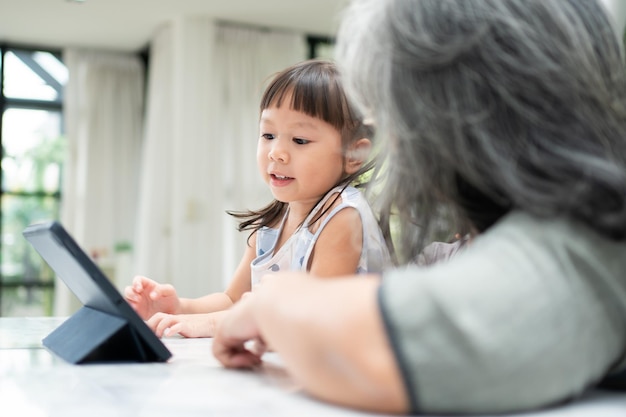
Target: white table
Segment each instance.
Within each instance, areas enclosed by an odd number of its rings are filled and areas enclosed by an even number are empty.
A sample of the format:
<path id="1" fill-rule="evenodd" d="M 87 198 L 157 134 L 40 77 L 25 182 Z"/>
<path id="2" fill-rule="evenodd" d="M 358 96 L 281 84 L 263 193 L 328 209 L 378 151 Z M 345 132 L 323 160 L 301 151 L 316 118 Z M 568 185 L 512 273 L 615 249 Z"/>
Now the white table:
<path id="1" fill-rule="evenodd" d="M 301 392 L 284 370 L 279 357 L 274 353 L 266 354 L 264 367 L 257 371 L 236 371 L 222 368 L 211 354 L 212 339 L 167 338 L 163 341 L 174 355 L 168 363 L 91 365 L 71 365 L 55 357 L 42 347 L 40 340 L 62 322 L 60 318 L 0 318 L 0 417 L 19 417 L 105 417 L 218 416 L 360 417 L 372 415 L 329 405 L 310 398 Z M 626 393 L 593 391 L 575 403 L 540 412 L 517 414 L 514 417 L 626 417 Z"/>

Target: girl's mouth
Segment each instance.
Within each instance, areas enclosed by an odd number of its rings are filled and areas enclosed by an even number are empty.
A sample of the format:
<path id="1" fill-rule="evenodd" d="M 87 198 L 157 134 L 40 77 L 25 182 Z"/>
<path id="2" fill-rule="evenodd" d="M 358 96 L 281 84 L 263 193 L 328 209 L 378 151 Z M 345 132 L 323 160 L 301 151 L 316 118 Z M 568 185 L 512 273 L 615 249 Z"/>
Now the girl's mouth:
<path id="1" fill-rule="evenodd" d="M 283 186 L 289 184 L 295 178 L 274 174 L 270 174 L 270 180 L 272 185 L 277 186 Z"/>

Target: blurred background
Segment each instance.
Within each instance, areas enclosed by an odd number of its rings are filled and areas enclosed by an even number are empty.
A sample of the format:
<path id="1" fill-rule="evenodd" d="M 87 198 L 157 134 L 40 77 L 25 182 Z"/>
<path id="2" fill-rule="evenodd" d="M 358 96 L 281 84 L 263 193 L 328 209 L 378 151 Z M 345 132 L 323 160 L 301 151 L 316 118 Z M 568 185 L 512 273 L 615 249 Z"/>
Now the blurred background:
<path id="1" fill-rule="evenodd" d="M 21 232 L 30 223 L 59 219 L 120 290 L 138 273 L 176 286 L 181 296 L 194 297 L 223 289 L 240 259 L 247 235 L 236 232 L 236 223 L 224 211 L 260 208 L 272 199 L 258 175 L 255 160 L 260 95 L 270 76 L 297 61 L 314 57 L 332 58 L 333 40 L 341 12 L 348 0 L 169 0 L 165 1 L 143 0 L 0 0 L 0 141 L 2 148 L 0 179 L 0 316 L 23 316 L 70 315 L 80 305 L 23 239 Z M 626 12 L 626 0 L 602 0 L 611 14 L 617 36 L 622 39 Z"/>

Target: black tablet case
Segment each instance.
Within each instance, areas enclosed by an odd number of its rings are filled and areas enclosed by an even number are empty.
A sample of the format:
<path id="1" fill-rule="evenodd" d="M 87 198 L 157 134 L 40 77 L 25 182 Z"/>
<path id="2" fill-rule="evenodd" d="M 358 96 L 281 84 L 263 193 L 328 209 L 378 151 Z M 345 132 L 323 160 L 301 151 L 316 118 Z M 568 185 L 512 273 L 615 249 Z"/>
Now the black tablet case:
<path id="1" fill-rule="evenodd" d="M 77 297 L 84 306 L 41 341 L 46 348 L 68 362 L 75 364 L 117 362 L 165 362 L 172 355 L 161 341 L 138 315 L 104 274 L 79 246 L 59 222 L 53 221 L 28 226 L 23 232 L 24 236 L 47 263 Z"/>

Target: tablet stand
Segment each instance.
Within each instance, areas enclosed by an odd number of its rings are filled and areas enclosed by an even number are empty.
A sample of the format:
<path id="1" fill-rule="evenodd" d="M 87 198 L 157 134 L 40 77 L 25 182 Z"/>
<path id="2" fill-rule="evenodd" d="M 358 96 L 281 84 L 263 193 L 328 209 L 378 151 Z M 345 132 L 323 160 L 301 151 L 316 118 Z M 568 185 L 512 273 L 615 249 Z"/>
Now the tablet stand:
<path id="1" fill-rule="evenodd" d="M 131 328 L 126 320 L 120 317 L 84 306 L 43 339 L 43 345 L 55 354 L 68 362 L 76 364 L 116 362 L 146 362 L 150 361 L 140 339 Z"/>

